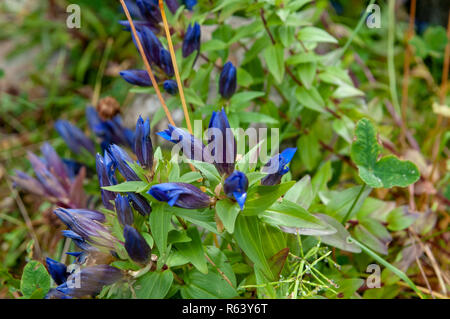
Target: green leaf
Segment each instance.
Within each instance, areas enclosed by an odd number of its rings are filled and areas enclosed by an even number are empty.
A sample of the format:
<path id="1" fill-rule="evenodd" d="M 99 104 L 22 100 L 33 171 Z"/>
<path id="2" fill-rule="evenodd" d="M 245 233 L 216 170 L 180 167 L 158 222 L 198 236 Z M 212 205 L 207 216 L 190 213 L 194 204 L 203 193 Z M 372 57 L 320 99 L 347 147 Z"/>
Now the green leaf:
<path id="1" fill-rule="evenodd" d="M 186 284 L 181 287 L 181 294 L 182 298 L 187 299 L 226 299 L 235 297 L 238 295 L 235 289 L 229 285 L 225 279 L 221 275 L 216 272 L 210 271 L 206 274 L 201 273 L 195 269 L 191 270 L 186 278 L 184 278 Z"/>
<path id="2" fill-rule="evenodd" d="M 311 89 L 313 81 L 314 81 L 316 73 L 316 63 L 302 63 L 304 64 L 300 64 L 297 68 L 297 73 L 300 79 L 300 80 L 306 89 Z"/>
<path id="3" fill-rule="evenodd" d="M 189 172 L 180 177 L 179 182 L 187 183 L 191 183 L 198 180 L 202 178 L 202 176 L 200 173 L 195 171 L 196 172 Z"/>
<path id="4" fill-rule="evenodd" d="M 190 163 L 196 167 L 209 181 L 215 184 L 217 184 L 220 182 L 221 178 L 219 173 L 214 165 L 210 163 L 194 160 L 186 159 L 188 163 Z"/>
<path id="5" fill-rule="evenodd" d="M 152 208 L 152 212 L 149 219 L 152 236 L 157 247 L 161 255 L 159 259 L 165 260 L 167 257 L 167 240 L 168 234 L 170 227 L 170 223 L 172 214 L 163 203 L 153 203 Z"/>
<path id="6" fill-rule="evenodd" d="M 267 186 L 262 185 L 251 188 L 248 192 L 247 198 L 244 209 L 241 214 L 248 215 L 256 215 L 264 211 L 271 206 L 274 202 L 288 191 L 295 183 L 295 181 L 289 181 L 291 182 L 282 183 L 277 185 Z"/>
<path id="7" fill-rule="evenodd" d="M 282 46 L 278 45 L 273 45 L 265 49 L 264 53 L 264 57 L 268 68 L 270 73 L 272 74 L 275 79 L 277 83 L 281 83 L 284 77 L 285 68 L 284 65 L 284 50 Z"/>
<path id="8" fill-rule="evenodd" d="M 417 168 L 411 161 L 402 161 L 394 156 L 387 156 L 378 161 L 377 158 L 380 153 L 381 149 L 377 142 L 375 129 L 373 125 L 369 120 L 364 118 L 357 123 L 356 130 L 356 141 L 352 144 L 351 153 L 351 158 L 358 167 L 360 176 L 366 184 L 372 187 L 377 188 L 381 187 L 388 188 L 395 186 L 405 187 L 417 181 L 421 177 Z"/>
<path id="9" fill-rule="evenodd" d="M 308 235 L 320 235 L 331 234 L 337 232 L 334 228 L 329 226 L 300 206 L 284 199 L 281 203 L 276 203 L 258 215 L 264 222 L 274 225 L 280 226 L 283 231 L 290 233 L 296 233 Z"/>
<path id="10" fill-rule="evenodd" d="M 215 216 L 215 211 L 211 209 L 207 209 L 202 211 L 196 210 L 177 208 L 179 207 L 167 207 L 165 208 L 171 211 L 177 216 L 181 217 L 186 220 L 217 234 L 219 233 L 216 227 L 216 223 L 214 218 Z"/>
<path id="11" fill-rule="evenodd" d="M 304 87 L 298 87 L 295 92 L 295 96 L 296 96 L 298 102 L 307 108 L 318 112 L 325 112 L 325 103 L 320 95 L 317 90 L 313 87 L 309 90 Z"/>
<path id="12" fill-rule="evenodd" d="M 322 242 L 328 245 L 347 251 L 356 253 L 360 253 L 361 249 L 356 245 L 348 242 L 347 240 L 350 234 L 344 226 L 337 220 L 332 217 L 325 214 L 316 214 L 315 216 L 328 224 L 338 231 L 334 234 L 326 235 L 321 235 L 320 237 Z"/>
<path id="13" fill-rule="evenodd" d="M 415 214 L 410 213 L 407 206 L 400 206 L 402 207 L 398 207 L 390 212 L 387 218 L 388 226 L 387 226 L 389 230 L 394 231 L 399 231 L 407 228 L 413 224 L 417 218 L 418 216 Z"/>
<path id="14" fill-rule="evenodd" d="M 218 248 L 214 246 L 207 246 L 207 254 L 213 262 L 214 262 L 215 266 L 208 264 L 208 266 L 211 272 L 215 272 L 219 274 L 218 269 L 226 276 L 231 283 L 233 287 L 236 287 L 237 281 L 236 283 L 236 278 L 229 260 L 225 254 Z"/>
<path id="15" fill-rule="evenodd" d="M 133 192 L 137 193 L 145 191 L 149 186 L 150 185 L 146 182 L 142 181 L 128 181 L 116 185 L 104 187 L 102 187 L 103 189 L 114 192 Z"/>
<path id="16" fill-rule="evenodd" d="M 180 254 L 187 258 L 201 273 L 206 274 L 208 273 L 208 270 L 205 257 L 203 248 L 200 236 L 196 227 L 190 227 L 187 231 L 187 235 L 192 239 L 190 242 L 180 243 L 174 244 Z"/>
<path id="17" fill-rule="evenodd" d="M 313 189 L 312 188 L 311 179 L 309 175 L 306 175 L 285 193 L 284 199 L 297 204 L 307 210 L 311 204 L 314 199 Z"/>
<path id="18" fill-rule="evenodd" d="M 36 297 L 36 292 L 40 296 L 45 296 L 50 289 L 51 279 L 45 267 L 40 262 L 32 260 L 27 264 L 24 268 L 20 285 L 20 288 L 23 295 L 28 298 L 32 296 Z M 41 290 L 38 292 L 36 291 Z"/>
<path id="19" fill-rule="evenodd" d="M 241 123 L 250 123 L 248 124 L 256 123 L 277 124 L 278 124 L 278 120 L 268 115 L 262 113 L 254 112 L 245 112 L 241 111 L 239 112 L 235 112 L 234 115 L 238 118 Z"/>
<path id="20" fill-rule="evenodd" d="M 134 290 L 138 299 L 160 299 L 164 298 L 167 294 L 172 284 L 173 280 L 173 275 L 170 269 L 162 272 L 156 271 L 150 272 L 138 278 L 138 279 L 134 285 Z"/>
<path id="21" fill-rule="evenodd" d="M 222 222 L 226 230 L 231 234 L 234 232 L 234 227 L 236 219 L 240 211 L 240 208 L 238 204 L 228 199 L 222 199 L 224 200 L 219 200 L 216 204 L 216 212 L 218 216 Z"/>
<path id="22" fill-rule="evenodd" d="M 267 277 L 272 277 L 270 267 L 265 257 L 262 245 L 258 218 L 253 216 L 247 217 L 248 216 L 239 215 L 236 221 L 234 236 L 239 246 L 254 264 L 260 268 Z"/>
<path id="23" fill-rule="evenodd" d="M 366 187 L 361 194 L 355 204 L 354 203 L 363 186 L 356 186 L 340 191 L 335 191 L 331 193 L 331 198 L 326 208 L 327 214 L 331 216 L 340 221 L 342 221 L 351 208 L 352 210 L 347 217 L 347 220 L 353 218 L 358 212 L 371 191 L 371 187 Z"/>
<path id="24" fill-rule="evenodd" d="M 297 147 L 299 150 L 301 161 L 304 165 L 307 170 L 311 171 L 315 169 L 319 162 L 321 157 L 320 147 L 318 139 L 316 135 L 312 133 L 303 135 L 298 139 L 297 143 Z"/>
<path id="25" fill-rule="evenodd" d="M 388 254 L 388 250 L 387 246 L 391 239 L 390 235 L 384 227 L 378 222 L 372 219 L 364 219 L 355 227 L 354 232 L 354 236 L 363 243 L 373 250 L 381 254 L 386 255 Z"/>
<path id="26" fill-rule="evenodd" d="M 324 30 L 316 27 L 310 27 L 305 27 L 299 30 L 298 34 L 297 35 L 298 39 L 305 42 L 320 42 L 337 43 L 337 40 L 332 36 Z"/>

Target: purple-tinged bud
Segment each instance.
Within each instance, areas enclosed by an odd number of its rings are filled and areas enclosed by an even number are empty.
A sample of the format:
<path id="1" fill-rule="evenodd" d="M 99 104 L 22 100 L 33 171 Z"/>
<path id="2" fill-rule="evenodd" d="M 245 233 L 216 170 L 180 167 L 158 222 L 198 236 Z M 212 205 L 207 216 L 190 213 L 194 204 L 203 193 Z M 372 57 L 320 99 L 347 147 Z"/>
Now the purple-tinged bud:
<path id="1" fill-rule="evenodd" d="M 102 290 L 103 286 L 110 285 L 118 281 L 123 278 L 122 272 L 117 268 L 107 265 L 97 265 L 84 268 L 79 271 L 75 271 L 68 277 L 66 282 L 56 288 L 56 289 L 64 294 L 75 298 L 79 298 L 87 296 L 95 296 Z"/>
<path id="2" fill-rule="evenodd" d="M 47 267 L 50 274 L 53 279 L 57 285 L 60 285 L 66 281 L 69 274 L 67 271 L 67 266 L 64 264 L 47 257 L 46 260 Z"/>
<path id="3" fill-rule="evenodd" d="M 156 134 L 167 140 L 171 142 L 179 145 L 183 153 L 186 157 L 190 159 L 199 161 L 203 161 L 211 163 L 213 162 L 211 155 L 207 151 L 203 143 L 192 135 L 184 130 L 173 126 L 169 124 L 168 129 L 157 133 Z"/>
<path id="4" fill-rule="evenodd" d="M 173 15 L 174 14 L 175 14 L 179 7 L 179 4 L 177 0 L 165 0 L 165 2 L 167 6 Z"/>
<path id="5" fill-rule="evenodd" d="M 243 210 L 247 195 L 247 191 L 249 183 L 248 179 L 245 174 L 239 171 L 235 171 L 224 181 L 224 191 L 226 195 L 230 198 L 235 199 L 238 203 L 242 211 Z"/>
<path id="6" fill-rule="evenodd" d="M 152 209 L 150 205 L 145 197 L 137 193 L 128 193 L 128 199 L 131 204 L 131 205 L 137 212 L 143 216 L 145 216 L 149 215 L 152 211 Z"/>
<path id="7" fill-rule="evenodd" d="M 236 142 L 234 135 L 231 129 L 224 109 L 222 107 L 222 110 L 218 112 L 213 112 L 207 133 L 209 138 L 208 147 L 211 151 L 211 154 L 214 158 L 214 163 L 220 174 L 231 174 L 234 170 L 237 151 Z"/>
<path id="8" fill-rule="evenodd" d="M 140 165 L 141 165 L 145 168 L 152 168 L 153 164 L 153 148 L 151 139 L 150 134 L 150 122 L 148 118 L 145 123 L 140 115 L 136 124 L 135 139 L 135 153 L 138 159 Z"/>
<path id="9" fill-rule="evenodd" d="M 129 156 L 124 150 L 117 145 L 111 144 L 107 151 L 113 162 L 123 177 L 128 181 L 140 181 L 140 179 L 137 175 L 129 165 L 128 163 L 133 163 L 132 159 Z"/>
<path id="10" fill-rule="evenodd" d="M 224 66 L 220 75 L 219 82 L 219 92 L 222 96 L 223 98 L 228 99 L 235 93 L 237 84 L 236 69 L 231 62 L 227 62 Z"/>
<path id="11" fill-rule="evenodd" d="M 141 36 L 140 38 L 146 54 L 149 60 L 149 62 L 159 65 L 161 64 L 160 55 L 161 50 L 164 49 L 164 48 L 160 41 L 157 37 L 152 31 L 152 30 L 144 26 L 143 28 L 142 26 Z"/>
<path id="12" fill-rule="evenodd" d="M 18 187 L 26 191 L 36 195 L 39 196 L 46 196 L 48 195 L 42 186 L 40 182 L 36 179 L 21 171 L 15 170 L 16 176 L 10 176 L 13 181 L 14 187 Z"/>
<path id="13" fill-rule="evenodd" d="M 59 120 L 55 122 L 54 127 L 59 134 L 64 140 L 67 145 L 74 153 L 78 154 L 82 153 L 81 152 L 82 147 L 92 154 L 95 154 L 95 145 L 80 129 L 69 122 L 64 120 Z"/>
<path id="14" fill-rule="evenodd" d="M 174 206 L 189 209 L 200 209 L 209 207 L 210 203 L 210 197 L 198 188 L 192 185 L 185 183 L 163 183 L 152 186 L 148 192 L 151 195 L 156 199 L 160 201 L 167 202 L 170 206 Z"/>
<path id="15" fill-rule="evenodd" d="M 132 210 L 129 202 L 127 197 L 126 197 L 119 194 L 116 197 L 115 202 L 115 206 L 117 215 L 119 222 L 122 226 L 127 225 L 132 225 L 134 221 L 134 218 Z"/>
<path id="16" fill-rule="evenodd" d="M 107 165 L 105 165 L 105 160 L 100 154 L 96 154 L 96 167 L 98 179 L 100 187 L 101 195 L 104 207 L 111 210 L 114 208 L 110 201 L 115 200 L 115 193 L 101 188 L 103 187 L 111 186 L 117 184 L 112 182 L 111 177 L 108 173 Z M 114 180 L 115 182 L 115 177 Z"/>
<path id="17" fill-rule="evenodd" d="M 150 247 L 142 235 L 135 229 L 129 225 L 125 225 L 124 228 L 125 248 L 130 258 L 134 261 L 141 264 L 146 264 L 150 261 L 151 253 L 151 249 Z"/>
<path id="18" fill-rule="evenodd" d="M 43 155 L 47 166 L 53 175 L 57 176 L 66 189 L 70 188 L 70 184 L 69 177 L 67 173 L 67 167 L 51 145 L 45 141 L 41 148 L 42 155 Z"/>
<path id="19" fill-rule="evenodd" d="M 62 233 L 65 237 L 72 239 L 72 240 L 76 245 L 76 246 L 85 251 L 97 250 L 95 248 L 86 242 L 81 236 L 74 232 L 70 230 L 63 230 Z"/>
<path id="20" fill-rule="evenodd" d="M 178 87 L 176 81 L 172 80 L 166 80 L 165 82 L 164 80 L 163 86 L 164 90 L 168 93 L 172 95 L 173 95 L 177 94 L 178 90 Z"/>
<path id="21" fill-rule="evenodd" d="M 187 57 L 195 51 L 199 51 L 200 49 L 201 37 L 201 31 L 199 23 L 195 23 L 194 26 L 189 25 L 186 32 L 183 40 L 182 51 L 182 55 L 183 57 Z"/>
<path id="22" fill-rule="evenodd" d="M 288 148 L 284 150 L 280 154 L 276 155 L 270 159 L 268 163 L 263 167 L 261 171 L 269 174 L 264 177 L 261 181 L 261 184 L 266 186 L 271 185 L 276 185 L 280 183 L 283 175 L 289 171 L 289 167 L 287 166 L 292 159 L 297 149 L 298 148 Z"/>
<path id="23" fill-rule="evenodd" d="M 170 53 L 168 50 L 162 48 L 160 51 L 160 61 L 159 65 L 164 72 L 165 72 L 168 77 L 170 77 L 174 76 L 174 70 Z"/>
<path id="24" fill-rule="evenodd" d="M 185 5 L 188 10 L 192 11 L 194 7 L 197 3 L 197 0 L 183 0 L 183 4 Z"/>
<path id="25" fill-rule="evenodd" d="M 131 84 L 139 86 L 146 87 L 152 86 L 151 80 L 146 70 L 139 70 L 129 69 L 131 70 L 126 70 L 119 72 L 119 75 L 126 81 Z"/>

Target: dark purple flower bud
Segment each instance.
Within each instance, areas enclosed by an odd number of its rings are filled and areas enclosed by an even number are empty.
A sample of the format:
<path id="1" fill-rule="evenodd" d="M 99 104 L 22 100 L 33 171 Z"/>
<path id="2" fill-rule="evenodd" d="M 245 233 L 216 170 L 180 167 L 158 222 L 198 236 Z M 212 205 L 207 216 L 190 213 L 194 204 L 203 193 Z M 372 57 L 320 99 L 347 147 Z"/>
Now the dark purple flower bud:
<path id="1" fill-rule="evenodd" d="M 167 202 L 170 206 L 174 206 L 189 209 L 200 209 L 209 207 L 210 203 L 210 197 L 198 188 L 192 185 L 185 183 L 161 183 L 163 184 L 153 185 L 147 193 L 151 195 L 156 199 L 160 201 Z"/>
<path id="2" fill-rule="evenodd" d="M 62 158 L 62 160 L 64 164 L 68 175 L 70 179 L 72 179 L 76 177 L 79 173 L 83 165 L 73 160 Z"/>
<path id="3" fill-rule="evenodd" d="M 130 258 L 134 261 L 141 264 L 146 264 L 150 261 L 151 253 L 151 249 L 142 235 L 135 229 L 129 225 L 125 225 L 124 228 L 125 248 Z"/>
<path id="4" fill-rule="evenodd" d="M 85 251 L 90 251 L 94 249 L 95 251 L 95 248 L 86 242 L 83 237 L 82 237 L 73 231 L 69 230 L 63 230 L 62 233 L 65 237 L 72 239 L 73 242 L 81 249 Z"/>
<path id="5" fill-rule="evenodd" d="M 104 286 L 113 284 L 123 278 L 122 272 L 117 268 L 107 265 L 97 265 L 95 266 L 87 267 L 73 273 L 68 277 L 66 282 L 56 288 L 56 289 L 64 294 L 75 298 L 79 298 L 87 296 L 94 296 L 100 292 Z"/>
<path id="6" fill-rule="evenodd" d="M 97 221 L 101 223 L 105 222 L 106 219 L 104 214 L 100 212 L 96 211 L 89 210 L 85 209 L 63 209 L 66 211 L 71 214 L 75 214 L 81 216 Z"/>
<path id="7" fill-rule="evenodd" d="M 145 197 L 137 193 L 128 193 L 128 199 L 131 204 L 131 205 L 137 212 L 143 216 L 145 216 L 149 215 L 152 211 L 152 209 L 150 205 Z"/>
<path id="8" fill-rule="evenodd" d="M 172 80 L 166 80 L 165 82 L 164 80 L 163 86 L 164 90 L 168 93 L 172 95 L 173 95 L 177 94 L 178 90 L 178 87 L 176 81 Z"/>
<path id="9" fill-rule="evenodd" d="M 69 274 L 67 271 L 67 266 L 64 264 L 47 257 L 46 262 L 49 273 L 57 285 L 60 285 L 66 281 Z"/>
<path id="10" fill-rule="evenodd" d="M 95 154 L 95 145 L 80 129 L 69 122 L 64 120 L 59 120 L 55 122 L 54 127 L 59 134 L 64 140 L 67 145 L 74 153 L 79 154 L 81 153 L 81 148 L 85 149 L 92 154 Z"/>
<path id="11" fill-rule="evenodd" d="M 184 5 L 185 5 L 188 10 L 192 11 L 194 7 L 197 3 L 197 0 L 183 0 Z"/>
<path id="12" fill-rule="evenodd" d="M 182 51 L 182 55 L 183 57 L 187 57 L 195 51 L 199 51 L 200 50 L 201 36 L 201 31 L 199 23 L 195 23 L 194 26 L 189 25 L 186 32 L 183 40 Z"/>
<path id="13" fill-rule="evenodd" d="M 247 191 L 249 183 L 248 179 L 245 174 L 239 171 L 235 171 L 224 181 L 224 191 L 226 195 L 230 198 L 235 199 L 238 203 L 242 211 L 244 207 L 247 195 Z"/>
<path id="14" fill-rule="evenodd" d="M 38 180 L 21 171 L 15 170 L 16 176 L 11 176 L 12 179 L 14 184 L 14 187 L 18 187 L 26 191 L 36 195 L 39 196 L 46 196 L 48 195 Z"/>
<path id="15" fill-rule="evenodd" d="M 136 20 L 133 20 L 133 24 L 134 24 L 137 31 L 140 32 L 142 31 L 143 27 L 145 27 L 149 28 L 152 32 L 157 33 L 159 32 L 159 29 L 157 24 L 153 22 Z M 124 26 L 124 31 L 126 31 L 130 32 L 131 31 L 131 27 L 129 21 L 127 20 L 122 20 L 118 23 L 123 26 Z"/>
<path id="16" fill-rule="evenodd" d="M 129 156 L 124 150 L 117 145 L 111 144 L 107 151 L 112 160 L 114 164 L 122 175 L 127 181 L 140 181 L 140 179 L 137 175 L 131 168 L 128 163 L 133 163 L 132 159 Z"/>
<path id="17" fill-rule="evenodd" d="M 157 23 L 162 21 L 161 12 L 160 14 L 158 0 L 137 0 L 136 3 L 140 10 L 142 16 L 149 21 L 151 21 L 155 23 Z"/>
<path id="18" fill-rule="evenodd" d="M 179 7 L 179 4 L 177 0 L 165 0 L 165 2 L 167 6 L 173 15 L 174 14 L 175 14 Z"/>
<path id="19" fill-rule="evenodd" d="M 168 129 L 157 133 L 156 134 L 169 141 L 176 144 L 179 144 L 180 147 L 185 156 L 190 159 L 199 161 L 203 161 L 211 163 L 213 162 L 211 155 L 207 150 L 202 142 L 189 133 L 182 129 L 175 127 L 171 125 L 168 125 Z"/>
<path id="20" fill-rule="evenodd" d="M 160 52 L 160 61 L 159 65 L 164 72 L 165 72 L 168 77 L 170 77 L 174 76 L 174 70 L 170 53 L 169 51 L 165 49 L 161 49 Z"/>
<path id="21" fill-rule="evenodd" d="M 222 107 L 222 110 L 218 112 L 213 112 L 207 133 L 209 138 L 208 145 L 208 149 L 211 150 L 211 154 L 214 158 L 214 163 L 220 174 L 231 174 L 234 170 L 237 151 L 236 142 L 234 135 L 231 129 L 224 109 Z"/>
<path id="22" fill-rule="evenodd" d="M 161 64 L 160 56 L 161 52 L 164 48 L 160 41 L 157 37 L 152 31 L 152 30 L 144 26 L 143 25 L 140 35 L 141 42 L 144 48 L 146 55 L 150 62 L 159 65 Z"/>
<path id="23" fill-rule="evenodd" d="M 219 82 L 219 92 L 222 96 L 223 98 L 228 99 L 235 93 L 237 84 L 236 69 L 231 62 L 227 62 L 224 66 L 220 75 Z"/>
<path id="24" fill-rule="evenodd" d="M 140 115 L 136 124 L 135 139 L 135 153 L 138 159 L 140 165 L 141 165 L 145 168 L 152 168 L 153 164 L 153 148 L 151 139 L 150 134 L 150 122 L 148 118 L 145 123 Z"/>
<path id="25" fill-rule="evenodd" d="M 43 155 L 47 166 L 52 174 L 59 177 L 59 180 L 63 183 L 66 188 L 70 188 L 69 178 L 66 166 L 54 149 L 49 143 L 45 142 L 41 148 L 42 155 Z"/>
<path id="26" fill-rule="evenodd" d="M 127 225 L 132 225 L 134 220 L 134 218 L 132 210 L 129 202 L 127 197 L 126 197 L 119 194 L 116 196 L 115 203 L 115 207 L 119 222 L 122 226 Z"/>
<path id="27" fill-rule="evenodd" d="M 149 76 L 146 70 L 126 70 L 124 71 L 119 72 L 120 76 L 126 81 L 131 84 L 139 86 L 146 87 L 152 86 L 152 84 Z"/>
<path id="28" fill-rule="evenodd" d="M 261 184 L 266 186 L 271 185 L 276 185 L 280 183 L 282 176 L 288 172 L 290 167 L 286 167 L 292 159 L 297 149 L 298 148 L 288 148 L 284 150 L 280 154 L 276 155 L 270 159 L 268 163 L 263 167 L 261 171 L 268 173 L 261 181 Z"/>
<path id="29" fill-rule="evenodd" d="M 100 154 L 96 154 L 96 167 L 97 173 L 103 204 L 106 208 L 111 210 L 114 208 L 110 201 L 115 200 L 115 193 L 104 189 L 101 187 L 105 187 L 115 185 L 115 177 L 113 177 L 114 171 L 111 176 L 109 173 L 104 159 Z"/>

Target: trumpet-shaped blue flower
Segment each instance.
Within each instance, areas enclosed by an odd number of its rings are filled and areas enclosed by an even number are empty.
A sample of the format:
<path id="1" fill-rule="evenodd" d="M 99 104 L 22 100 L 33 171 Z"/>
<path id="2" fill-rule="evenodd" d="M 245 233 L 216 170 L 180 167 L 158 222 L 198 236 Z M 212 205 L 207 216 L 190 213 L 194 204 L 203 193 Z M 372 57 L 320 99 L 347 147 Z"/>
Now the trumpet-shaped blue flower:
<path id="1" fill-rule="evenodd" d="M 135 139 L 135 153 L 139 162 L 139 164 L 145 168 L 152 168 L 153 164 L 153 148 L 151 139 L 150 134 L 150 122 L 148 118 L 145 123 L 140 115 L 136 124 Z"/>
<path id="2" fill-rule="evenodd" d="M 219 92 L 223 98 L 228 99 L 235 93 L 237 84 L 236 69 L 232 63 L 231 62 L 227 62 L 224 66 L 220 75 L 219 80 Z"/>
<path id="3" fill-rule="evenodd" d="M 287 166 L 292 159 L 297 149 L 295 148 L 288 148 L 283 150 L 280 154 L 276 155 L 270 159 L 268 163 L 263 167 L 262 172 L 269 173 L 261 181 L 261 185 L 275 185 L 280 183 L 283 175 L 289 171 L 289 167 Z"/>
<path id="4" fill-rule="evenodd" d="M 134 220 L 132 209 L 129 202 L 128 198 L 119 194 L 116 197 L 115 202 L 116 214 L 117 212 L 118 219 L 121 225 L 132 225 Z"/>
<path id="5" fill-rule="evenodd" d="M 138 181 L 141 179 L 137 175 L 129 165 L 128 163 L 133 163 L 133 161 L 125 151 L 117 145 L 113 144 L 108 148 L 107 152 L 115 166 L 119 171 L 124 178 L 128 181 Z"/>
<path id="6" fill-rule="evenodd" d="M 52 259 L 47 257 L 46 262 L 49 273 L 57 285 L 59 285 L 65 282 L 66 281 L 69 274 L 67 271 L 67 266 L 64 264 Z"/>
<path id="7" fill-rule="evenodd" d="M 150 78 L 146 70 L 125 70 L 120 72 L 119 71 L 119 75 L 126 81 L 131 84 L 143 87 L 148 87 L 152 85 L 151 79 Z"/>
<path id="8" fill-rule="evenodd" d="M 178 87 L 176 81 L 172 80 L 166 80 L 165 82 L 164 80 L 163 86 L 164 90 L 168 93 L 172 95 L 175 95 L 178 91 Z"/>
<path id="9" fill-rule="evenodd" d="M 137 212 L 143 216 L 145 216 L 149 215 L 152 211 L 152 209 L 150 205 L 145 197 L 137 193 L 128 193 L 128 199 L 132 206 Z"/>
<path id="10" fill-rule="evenodd" d="M 213 112 L 209 124 L 209 128 L 207 133 L 209 137 L 208 147 L 211 151 L 211 154 L 214 158 L 214 163 L 220 174 L 231 174 L 234 170 L 236 155 L 236 141 L 230 126 L 224 108 L 220 112 Z"/>
<path id="11" fill-rule="evenodd" d="M 235 171 L 225 180 L 224 185 L 224 191 L 226 195 L 230 198 L 235 199 L 238 203 L 242 211 L 247 197 L 247 191 L 249 183 L 248 179 L 245 174 L 239 171 Z"/>
<path id="12" fill-rule="evenodd" d="M 199 23 L 195 23 L 192 27 L 190 23 L 189 25 L 183 40 L 182 51 L 182 55 L 183 57 L 187 57 L 195 51 L 199 51 L 200 50 L 201 36 L 201 31 Z"/>
<path id="13" fill-rule="evenodd" d="M 76 154 L 80 154 L 83 148 L 92 154 L 95 154 L 95 146 L 93 142 L 77 127 L 69 122 L 64 120 L 59 120 L 55 122 L 54 127 L 59 134 L 64 140 L 68 147 Z"/>
<path id="14" fill-rule="evenodd" d="M 185 183 L 163 183 L 152 186 L 148 192 L 148 194 L 152 195 L 156 199 L 160 201 L 167 202 L 170 206 L 174 206 L 189 209 L 196 209 L 207 208 L 210 204 L 210 197 L 203 192 L 198 188 L 192 185 Z"/>
<path id="15" fill-rule="evenodd" d="M 141 264 L 146 264 L 150 261 L 151 253 L 151 249 L 150 247 L 142 235 L 135 229 L 129 225 L 125 225 L 123 234 L 125 239 L 125 248 L 130 258 L 134 261 Z"/>
<path id="16" fill-rule="evenodd" d="M 115 169 L 113 165 L 114 165 L 112 161 L 109 156 L 110 155 L 105 154 L 106 159 L 99 154 L 96 154 L 96 167 L 97 173 L 103 204 L 106 208 L 112 210 L 113 208 L 111 201 L 115 199 L 115 193 L 101 188 L 104 187 L 111 186 L 117 184 L 114 174 Z M 107 161 L 107 164 L 104 162 Z"/>

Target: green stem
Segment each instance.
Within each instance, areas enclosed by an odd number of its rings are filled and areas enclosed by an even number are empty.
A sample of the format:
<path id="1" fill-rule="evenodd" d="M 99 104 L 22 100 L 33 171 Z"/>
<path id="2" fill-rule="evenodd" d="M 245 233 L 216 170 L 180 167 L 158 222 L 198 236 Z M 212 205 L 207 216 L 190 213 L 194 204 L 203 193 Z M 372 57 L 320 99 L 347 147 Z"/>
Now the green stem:
<path id="1" fill-rule="evenodd" d="M 364 190 L 365 190 L 366 184 L 363 184 L 363 185 L 360 190 L 353 203 L 352 204 L 352 205 L 346 214 L 342 222 L 345 226 L 345 224 L 350 216 L 360 197 Z"/>

